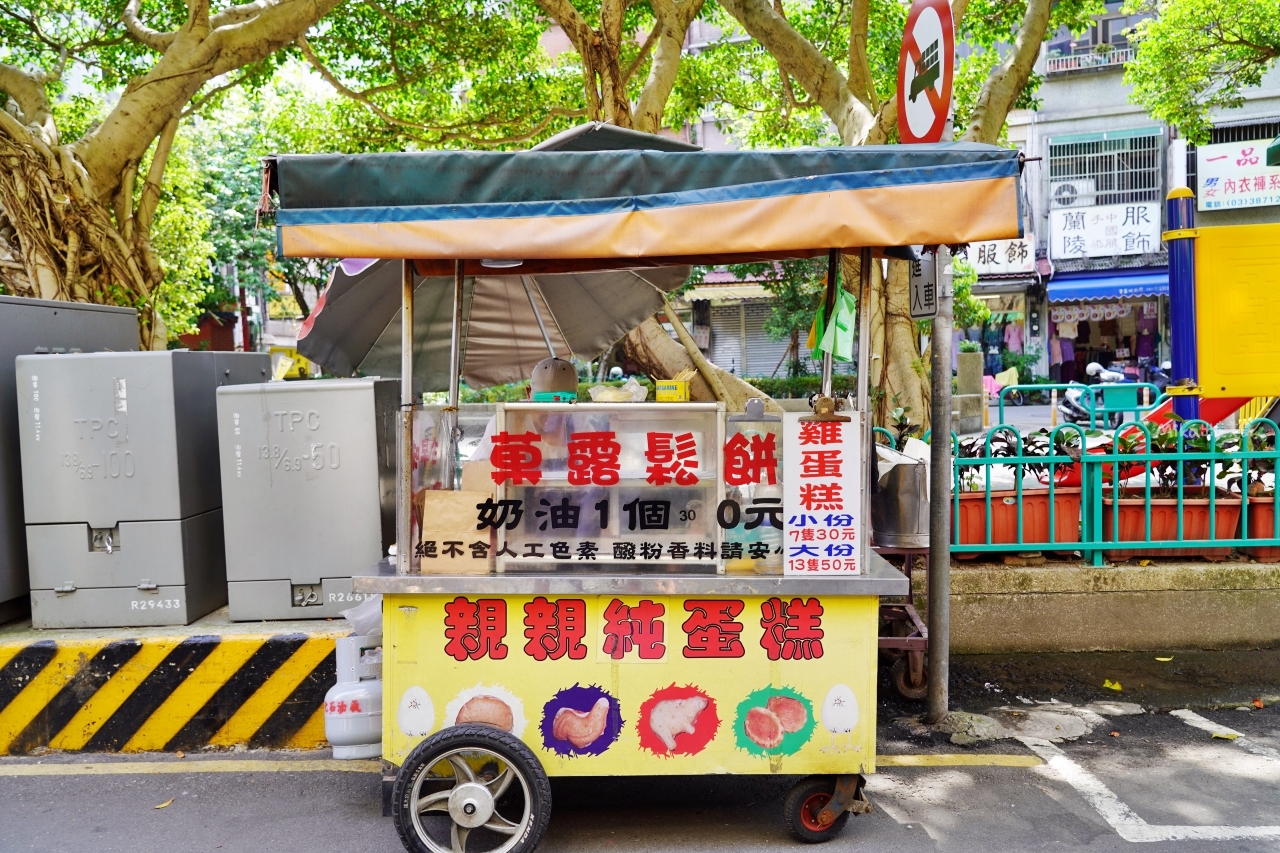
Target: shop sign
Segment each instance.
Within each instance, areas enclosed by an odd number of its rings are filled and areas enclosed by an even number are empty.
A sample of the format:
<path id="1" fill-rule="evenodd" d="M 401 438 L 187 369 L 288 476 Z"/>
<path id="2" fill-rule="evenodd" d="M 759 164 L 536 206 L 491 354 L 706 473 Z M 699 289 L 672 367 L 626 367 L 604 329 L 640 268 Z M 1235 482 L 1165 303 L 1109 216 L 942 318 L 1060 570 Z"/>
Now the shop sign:
<path id="1" fill-rule="evenodd" d="M 404 652 L 385 678 L 389 713 L 383 716 L 386 757 L 400 761 L 422 738 L 453 725 L 467 722 L 494 725 L 523 740 L 554 775 L 671 774 L 712 772 L 835 773 L 875 766 L 874 668 L 855 663 L 874 659 L 877 599 L 865 596 L 720 596 L 713 598 L 655 595 L 541 594 L 387 595 L 386 641 Z"/>
<path id="2" fill-rule="evenodd" d="M 786 575 L 825 575 L 856 574 L 860 572 L 861 518 L 862 513 L 859 438 L 859 426 L 856 422 L 804 421 L 800 413 L 784 413 L 784 454 L 790 463 L 783 489 L 783 514 L 785 518 L 783 568 Z"/>
<path id="3" fill-rule="evenodd" d="M 1251 141 L 1216 144 L 1197 147 L 1197 207 L 1200 211 L 1275 205 L 1280 204 L 1280 167 L 1269 167 L 1266 163 L 1266 151 L 1271 140 L 1264 139 Z"/>
<path id="4" fill-rule="evenodd" d="M 1161 245 L 1161 212 L 1159 202 L 1150 202 L 1087 207 L 1056 208 L 1050 211 L 1050 256 L 1055 259 L 1142 254 L 1158 251 Z"/>
<path id="5" fill-rule="evenodd" d="M 979 276 L 1026 274 L 1035 273 L 1035 238 L 1029 233 L 1025 238 L 976 242 L 969 245 L 968 260 Z"/>

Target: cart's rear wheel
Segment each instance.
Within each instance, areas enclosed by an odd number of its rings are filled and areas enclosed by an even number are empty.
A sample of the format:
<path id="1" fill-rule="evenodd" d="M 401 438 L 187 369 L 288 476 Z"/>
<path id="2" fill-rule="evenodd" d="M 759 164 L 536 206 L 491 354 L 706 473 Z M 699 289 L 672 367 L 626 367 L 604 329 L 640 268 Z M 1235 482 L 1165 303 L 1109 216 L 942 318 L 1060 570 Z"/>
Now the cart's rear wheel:
<path id="1" fill-rule="evenodd" d="M 450 727 L 426 739 L 408 755 L 397 776 L 393 791 L 393 822 L 407 850 L 413 853 L 531 853 L 542 839 L 548 824 L 551 807 L 551 791 L 546 774 L 532 750 L 511 734 L 491 726 L 474 724 Z"/>
<path id="2" fill-rule="evenodd" d="M 789 832 L 797 839 L 806 843 L 822 843 L 830 840 L 840 833 L 850 816 L 848 811 L 840 813 L 829 825 L 823 826 L 819 821 L 819 814 L 831 799 L 835 786 L 835 779 L 830 776 L 810 776 L 803 779 L 790 789 L 784 800 L 784 815 Z"/>
<path id="3" fill-rule="evenodd" d="M 890 671 L 891 681 L 894 688 L 900 695 L 909 700 L 924 700 L 927 696 L 927 664 L 922 666 L 918 683 L 913 683 L 911 677 L 909 656 L 905 655 L 895 661 Z"/>

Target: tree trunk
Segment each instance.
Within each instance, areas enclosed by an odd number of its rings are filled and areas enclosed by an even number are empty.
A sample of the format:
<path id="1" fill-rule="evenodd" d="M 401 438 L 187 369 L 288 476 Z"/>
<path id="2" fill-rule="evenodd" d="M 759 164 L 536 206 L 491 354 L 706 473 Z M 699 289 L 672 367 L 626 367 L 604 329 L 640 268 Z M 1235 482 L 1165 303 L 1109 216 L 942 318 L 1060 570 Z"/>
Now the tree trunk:
<path id="1" fill-rule="evenodd" d="M 111 210 L 101 199 L 77 155 L 67 146 L 51 146 L 6 112 L 0 111 L 0 159 L 6 167 L 0 171 L 0 213 L 14 234 L 0 250 L 10 257 L 0 259 L 0 279 L 8 292 L 20 296 L 126 306 L 139 309 L 139 342 L 142 349 L 163 348 L 167 338 L 149 297 L 163 277 L 145 229 L 139 229 L 127 239 L 116 227 Z"/>
<path id="2" fill-rule="evenodd" d="M 670 337 L 667 331 L 654 319 L 650 317 L 623 339 L 624 350 L 628 358 L 636 363 L 644 373 L 654 379 L 666 379 L 685 369 L 693 368 L 699 372 L 690 382 L 690 397 L 692 401 L 713 402 L 719 399 L 692 356 L 685 346 Z M 767 409 L 777 413 L 782 409 L 770 398 L 739 377 L 709 363 L 704 360 L 704 367 L 709 364 L 715 379 L 724 388 L 726 408 L 731 411 L 743 411 L 747 398 L 758 397 L 765 400 Z"/>

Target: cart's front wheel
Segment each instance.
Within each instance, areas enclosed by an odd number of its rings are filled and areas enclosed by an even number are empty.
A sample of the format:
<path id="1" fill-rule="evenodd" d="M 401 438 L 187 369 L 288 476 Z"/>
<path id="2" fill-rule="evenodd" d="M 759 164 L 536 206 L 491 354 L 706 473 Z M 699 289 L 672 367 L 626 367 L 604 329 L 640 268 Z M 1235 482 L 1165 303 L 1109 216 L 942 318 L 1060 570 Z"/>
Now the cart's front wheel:
<path id="1" fill-rule="evenodd" d="M 894 688 L 903 698 L 915 701 L 924 700 L 927 696 L 927 664 L 922 665 L 917 679 L 913 679 L 910 663 L 910 655 L 905 655 L 894 662 L 890 671 L 891 680 Z"/>
<path id="2" fill-rule="evenodd" d="M 830 840 L 840 833 L 850 816 L 848 810 L 838 814 L 831 823 L 824 826 L 819 819 L 819 815 L 831 799 L 835 786 L 835 778 L 828 776 L 810 776 L 801 780 L 789 791 L 784 800 L 784 815 L 789 832 L 797 839 L 806 843 L 822 843 Z"/>
<path id="3" fill-rule="evenodd" d="M 509 733 L 488 725 L 452 726 L 424 740 L 406 759 L 395 781 L 393 820 L 404 845 L 412 853 L 532 853 L 547 829 L 551 807 L 551 793 L 548 779 L 538 759 L 526 745 Z"/>

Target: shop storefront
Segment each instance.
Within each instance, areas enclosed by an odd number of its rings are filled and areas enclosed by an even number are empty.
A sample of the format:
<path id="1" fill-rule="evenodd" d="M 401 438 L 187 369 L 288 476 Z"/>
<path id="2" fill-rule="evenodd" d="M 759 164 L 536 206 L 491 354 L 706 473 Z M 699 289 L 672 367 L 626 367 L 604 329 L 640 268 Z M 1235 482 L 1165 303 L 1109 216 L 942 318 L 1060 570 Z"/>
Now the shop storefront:
<path id="1" fill-rule="evenodd" d="M 1036 268 L 1034 235 L 1029 233 L 1023 238 L 1014 240 L 984 241 L 970 247 L 968 258 L 980 277 L 972 288 L 972 295 L 984 303 L 991 315 L 980 326 L 966 330 L 957 330 L 957 336 L 980 342 L 984 355 L 984 374 L 993 375 L 1002 371 L 1006 353 L 1016 356 L 1042 352 L 1041 323 L 1041 302 L 1043 295 Z"/>
<path id="2" fill-rule="evenodd" d="M 1060 382 L 1085 381 L 1085 367 L 1093 361 L 1120 371 L 1138 381 L 1146 380 L 1146 366 L 1162 362 L 1168 355 L 1168 270 L 1143 269 L 1126 274 L 1116 270 L 1058 275 L 1048 283 L 1049 310 L 1048 343 L 1050 378 Z"/>

